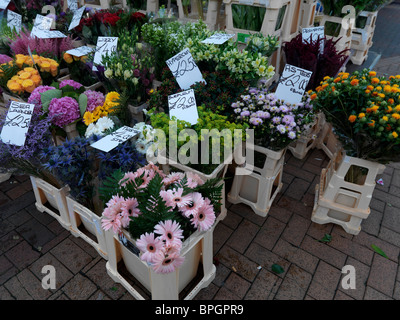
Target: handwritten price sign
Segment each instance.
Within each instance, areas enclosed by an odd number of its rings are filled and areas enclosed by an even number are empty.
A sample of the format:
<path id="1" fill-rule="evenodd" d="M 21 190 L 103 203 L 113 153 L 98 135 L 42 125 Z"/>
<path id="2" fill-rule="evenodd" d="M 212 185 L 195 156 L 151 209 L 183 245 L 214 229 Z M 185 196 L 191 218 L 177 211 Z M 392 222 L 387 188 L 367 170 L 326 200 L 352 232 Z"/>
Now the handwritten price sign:
<path id="1" fill-rule="evenodd" d="M 7 26 L 11 28 L 15 28 L 15 29 L 18 33 L 21 31 L 22 17 L 21 15 L 10 10 L 8 10 L 7 13 Z"/>
<path id="2" fill-rule="evenodd" d="M 34 23 L 34 25 L 31 31 L 31 36 L 36 36 L 41 34 L 41 32 L 46 31 L 51 29 L 51 27 L 53 20 L 52 18 L 47 17 L 37 14 Z"/>
<path id="3" fill-rule="evenodd" d="M 6 116 L 6 119 L 0 135 L 1 139 L 4 143 L 10 144 L 18 146 L 24 146 L 26 137 L 29 127 L 35 104 L 21 103 L 23 102 L 12 101 Z"/>
<path id="4" fill-rule="evenodd" d="M 234 34 L 228 34 L 221 33 L 217 33 L 200 42 L 210 44 L 222 44 L 227 41 L 231 38 L 234 37 Z"/>
<path id="5" fill-rule="evenodd" d="M 73 29 L 79 25 L 80 23 L 81 18 L 83 13 L 85 9 L 85 6 L 81 7 L 81 8 L 74 11 L 74 14 L 70 24 L 69 27 L 68 31 L 72 30 Z"/>
<path id="6" fill-rule="evenodd" d="M 278 84 L 275 94 L 278 98 L 290 103 L 295 104 L 300 103 L 311 76 L 313 72 L 287 64 L 286 64 Z"/>
<path id="7" fill-rule="evenodd" d="M 318 26 L 320 27 L 304 28 L 302 30 L 302 41 L 303 43 L 313 41 L 317 41 L 319 37 L 320 39 L 324 38 L 325 35 L 324 26 Z M 323 53 L 324 49 L 324 41 L 321 41 L 320 46 L 320 52 Z"/>
<path id="8" fill-rule="evenodd" d="M 67 1 L 68 5 L 68 8 L 73 12 L 77 10 L 78 10 L 78 1 L 76 0 L 69 0 Z"/>
<path id="9" fill-rule="evenodd" d="M 0 0 L 0 9 L 4 9 L 2 10 L 6 9 L 9 4 L 10 0 Z"/>
<path id="10" fill-rule="evenodd" d="M 171 119 L 174 115 L 177 119 L 186 121 L 192 124 L 192 125 L 196 124 L 198 119 L 198 115 L 197 106 L 193 89 L 184 91 L 168 96 L 169 112 Z"/>
<path id="11" fill-rule="evenodd" d="M 137 135 L 140 134 L 140 131 L 127 126 L 124 126 L 99 140 L 91 145 L 94 148 L 101 150 L 105 152 L 109 152 L 120 144 Z"/>
<path id="12" fill-rule="evenodd" d="M 205 82 L 201 73 L 198 67 L 194 61 L 192 56 L 188 48 L 186 48 L 173 57 L 167 60 L 166 63 L 173 74 L 179 85 L 182 90 L 186 90 L 190 88 L 190 86 L 198 82 Z"/>
<path id="13" fill-rule="evenodd" d="M 101 61 L 103 56 L 107 56 L 108 55 L 112 52 L 117 50 L 118 38 L 119 37 L 98 37 L 96 48 L 96 51 L 94 57 L 94 64 L 99 65 L 101 65 Z M 97 70 L 98 69 L 94 66 L 93 65 L 93 70 Z"/>

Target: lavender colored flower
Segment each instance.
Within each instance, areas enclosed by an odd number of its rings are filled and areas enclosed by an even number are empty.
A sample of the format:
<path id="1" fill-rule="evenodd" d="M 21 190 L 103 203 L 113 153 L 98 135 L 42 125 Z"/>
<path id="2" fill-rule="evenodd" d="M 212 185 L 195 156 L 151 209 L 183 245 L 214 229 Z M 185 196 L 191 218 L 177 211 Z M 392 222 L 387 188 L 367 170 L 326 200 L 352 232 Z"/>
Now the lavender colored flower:
<path id="1" fill-rule="evenodd" d="M 247 110 L 243 111 L 239 114 L 243 117 L 245 117 L 250 115 L 250 112 Z"/>
<path id="2" fill-rule="evenodd" d="M 64 80 L 60 83 L 59 88 L 63 88 L 63 87 L 68 85 L 74 88 L 74 89 L 78 89 L 82 87 L 82 83 L 81 85 L 80 83 L 70 79 L 66 79 L 68 80 Z"/>
<path id="3" fill-rule="evenodd" d="M 238 108 L 239 106 L 237 102 L 235 102 L 231 104 L 231 107 L 234 109 Z"/>
<path id="4" fill-rule="evenodd" d="M 293 140 L 294 139 L 297 137 L 296 133 L 293 131 L 289 131 L 288 136 L 289 138 Z"/>
<path id="5" fill-rule="evenodd" d="M 34 89 L 30 95 L 27 102 L 33 104 L 35 104 L 34 112 L 37 113 L 39 113 L 42 109 L 41 97 L 41 93 L 46 92 L 46 91 L 56 89 L 56 88 L 51 86 L 47 86 L 41 85 Z"/>
<path id="6" fill-rule="evenodd" d="M 262 119 L 261 119 L 257 117 L 251 117 L 249 121 L 251 125 L 252 123 L 253 125 L 257 126 L 263 123 Z"/>
<path id="7" fill-rule="evenodd" d="M 288 106 L 284 105 L 281 105 L 279 108 L 280 111 L 284 113 L 287 113 L 289 110 Z"/>
<path id="8" fill-rule="evenodd" d="M 282 134 L 284 134 L 286 131 L 286 129 L 284 125 L 281 124 L 276 127 L 277 131 L 281 133 Z"/>
<path id="9" fill-rule="evenodd" d="M 88 99 L 86 111 L 91 112 L 96 108 L 96 107 L 101 106 L 104 104 L 105 100 L 104 94 L 101 92 L 96 91 L 92 90 L 88 90 L 83 93 L 88 97 Z"/>
<path id="10" fill-rule="evenodd" d="M 64 97 L 60 98 L 53 98 L 50 103 L 49 108 L 49 116 L 53 118 L 53 123 L 58 126 L 62 127 L 71 123 L 80 117 L 80 113 L 79 106 L 78 102 L 74 99 L 70 97 Z"/>
<path id="11" fill-rule="evenodd" d="M 281 117 L 273 117 L 272 122 L 275 124 L 279 124 L 281 120 Z"/>
<path id="12" fill-rule="evenodd" d="M 258 92 L 257 88 L 250 88 L 249 91 L 250 94 L 256 94 Z"/>
<path id="13" fill-rule="evenodd" d="M 238 108 L 234 109 L 234 112 L 237 114 L 242 112 L 241 108 Z"/>
<path id="14" fill-rule="evenodd" d="M 294 122 L 295 118 L 291 115 L 286 115 L 282 118 L 282 122 L 286 124 L 290 124 L 290 123 Z"/>

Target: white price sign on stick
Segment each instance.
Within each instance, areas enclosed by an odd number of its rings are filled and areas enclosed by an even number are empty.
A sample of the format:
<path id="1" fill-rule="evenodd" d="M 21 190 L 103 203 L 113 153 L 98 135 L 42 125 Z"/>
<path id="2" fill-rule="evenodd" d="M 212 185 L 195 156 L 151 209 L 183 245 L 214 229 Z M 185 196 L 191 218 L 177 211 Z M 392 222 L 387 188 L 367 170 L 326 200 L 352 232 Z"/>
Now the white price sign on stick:
<path id="1" fill-rule="evenodd" d="M 221 33 L 218 33 L 214 34 L 208 38 L 202 41 L 201 42 L 201 43 L 212 44 L 222 44 L 229 40 L 230 38 L 234 37 L 234 34 L 227 34 Z"/>
<path id="2" fill-rule="evenodd" d="M 140 132 L 140 131 L 127 126 L 124 126 L 104 137 L 91 145 L 92 147 L 100 150 L 105 152 L 109 152 L 120 144 L 141 133 Z"/>
<path id="3" fill-rule="evenodd" d="M 325 33 L 324 26 L 318 26 L 320 27 L 303 28 L 302 31 L 302 41 L 303 43 L 312 41 L 316 41 L 319 39 L 317 38 L 323 39 L 325 35 Z M 324 49 L 324 41 L 321 41 L 320 44 L 320 52 L 323 53 Z"/>
<path id="4" fill-rule="evenodd" d="M 283 71 L 281 76 L 275 93 L 276 97 L 292 104 L 296 104 L 301 102 L 304 93 L 313 72 L 287 64 L 286 64 Z"/>
<path id="5" fill-rule="evenodd" d="M 2 10 L 6 9 L 10 2 L 10 0 L 0 0 L 0 9 L 4 9 Z"/>
<path id="6" fill-rule="evenodd" d="M 5 143 L 14 145 L 19 146 L 24 146 L 31 119 L 35 105 L 22 102 L 12 101 L 10 105 L 9 109 L 7 113 L 5 122 L 1 132 L 1 140 Z"/>
<path id="7" fill-rule="evenodd" d="M 71 49 L 65 52 L 67 53 L 74 56 L 79 57 L 85 56 L 86 55 L 93 51 L 94 49 L 88 46 L 82 46 L 77 48 Z"/>
<path id="8" fill-rule="evenodd" d="M 68 8 L 73 12 L 77 10 L 78 10 L 78 0 L 69 0 L 67 1 L 68 5 Z"/>
<path id="9" fill-rule="evenodd" d="M 188 90 L 184 91 L 168 96 L 169 114 L 171 119 L 174 115 L 177 119 L 186 121 L 194 125 L 198 122 L 198 115 L 197 106 L 193 88 Z"/>
<path id="10" fill-rule="evenodd" d="M 10 10 L 7 10 L 7 26 L 11 28 L 15 28 L 15 30 L 19 33 L 21 30 L 22 21 L 22 17 L 21 15 Z"/>
<path id="11" fill-rule="evenodd" d="M 186 90 L 190 88 L 190 86 L 198 82 L 206 82 L 203 77 L 198 67 L 194 61 L 192 56 L 188 48 L 186 48 L 173 57 L 167 60 L 166 63 L 173 74 L 179 85 L 182 90 Z"/>
<path id="12" fill-rule="evenodd" d="M 81 7 L 81 8 L 74 11 L 74 14 L 70 24 L 69 27 L 68 31 L 72 30 L 73 29 L 79 25 L 82 17 L 82 15 L 85 9 L 85 6 Z"/>
<path id="13" fill-rule="evenodd" d="M 117 50 L 118 38 L 119 37 L 98 37 L 96 48 L 96 51 L 94 57 L 94 64 L 101 65 L 101 61 L 103 56 L 107 56 L 108 55 L 112 52 Z M 92 70 L 97 71 L 97 67 L 93 66 Z"/>

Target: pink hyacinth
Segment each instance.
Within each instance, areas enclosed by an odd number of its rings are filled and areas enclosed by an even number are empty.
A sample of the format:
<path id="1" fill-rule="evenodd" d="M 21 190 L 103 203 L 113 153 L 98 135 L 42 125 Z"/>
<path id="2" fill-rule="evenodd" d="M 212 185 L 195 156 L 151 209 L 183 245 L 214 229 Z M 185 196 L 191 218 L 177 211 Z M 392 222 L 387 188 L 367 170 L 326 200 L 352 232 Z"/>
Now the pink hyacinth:
<path id="1" fill-rule="evenodd" d="M 60 89 L 68 85 L 74 88 L 74 89 L 78 89 L 82 87 L 82 86 L 83 85 L 78 82 L 70 79 L 66 79 L 66 80 L 61 81 L 59 85 L 59 87 Z"/>
<path id="2" fill-rule="evenodd" d="M 42 109 L 41 97 L 41 93 L 46 92 L 46 91 L 56 89 L 56 88 L 51 86 L 47 86 L 41 85 L 34 89 L 30 95 L 27 102 L 31 104 L 35 104 L 34 112 L 37 113 L 39 113 Z"/>
<path id="3" fill-rule="evenodd" d="M 78 102 L 74 99 L 70 97 L 64 97 L 60 98 L 53 98 L 50 103 L 49 108 L 49 116 L 53 119 L 53 123 L 58 126 L 62 127 L 71 123 L 80 118 L 80 113 L 79 106 Z"/>
<path id="4" fill-rule="evenodd" d="M 88 99 L 86 111 L 90 112 L 94 112 L 93 111 L 96 107 L 101 106 L 104 104 L 105 100 L 104 94 L 101 92 L 96 91 L 92 90 L 87 90 L 83 93 L 87 96 Z"/>

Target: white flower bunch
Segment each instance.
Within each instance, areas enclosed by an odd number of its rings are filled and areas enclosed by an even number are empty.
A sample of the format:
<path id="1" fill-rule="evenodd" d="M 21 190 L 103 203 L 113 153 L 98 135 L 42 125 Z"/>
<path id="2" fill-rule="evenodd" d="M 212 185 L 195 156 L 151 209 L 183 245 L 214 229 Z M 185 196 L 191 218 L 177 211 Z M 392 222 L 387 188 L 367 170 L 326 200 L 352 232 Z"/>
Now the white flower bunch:
<path id="1" fill-rule="evenodd" d="M 90 123 L 86 130 L 85 135 L 86 138 L 88 138 L 94 134 L 101 136 L 103 136 L 107 130 L 111 129 L 113 128 L 115 124 L 114 123 L 109 117 L 105 116 L 100 118 L 94 123 Z"/>
<path id="2" fill-rule="evenodd" d="M 144 154 L 146 154 L 149 148 L 154 142 L 155 135 L 156 131 L 151 125 L 145 124 L 144 122 L 140 122 L 136 124 L 133 128 L 140 131 L 138 138 L 135 142 L 135 146 L 138 152 Z"/>

